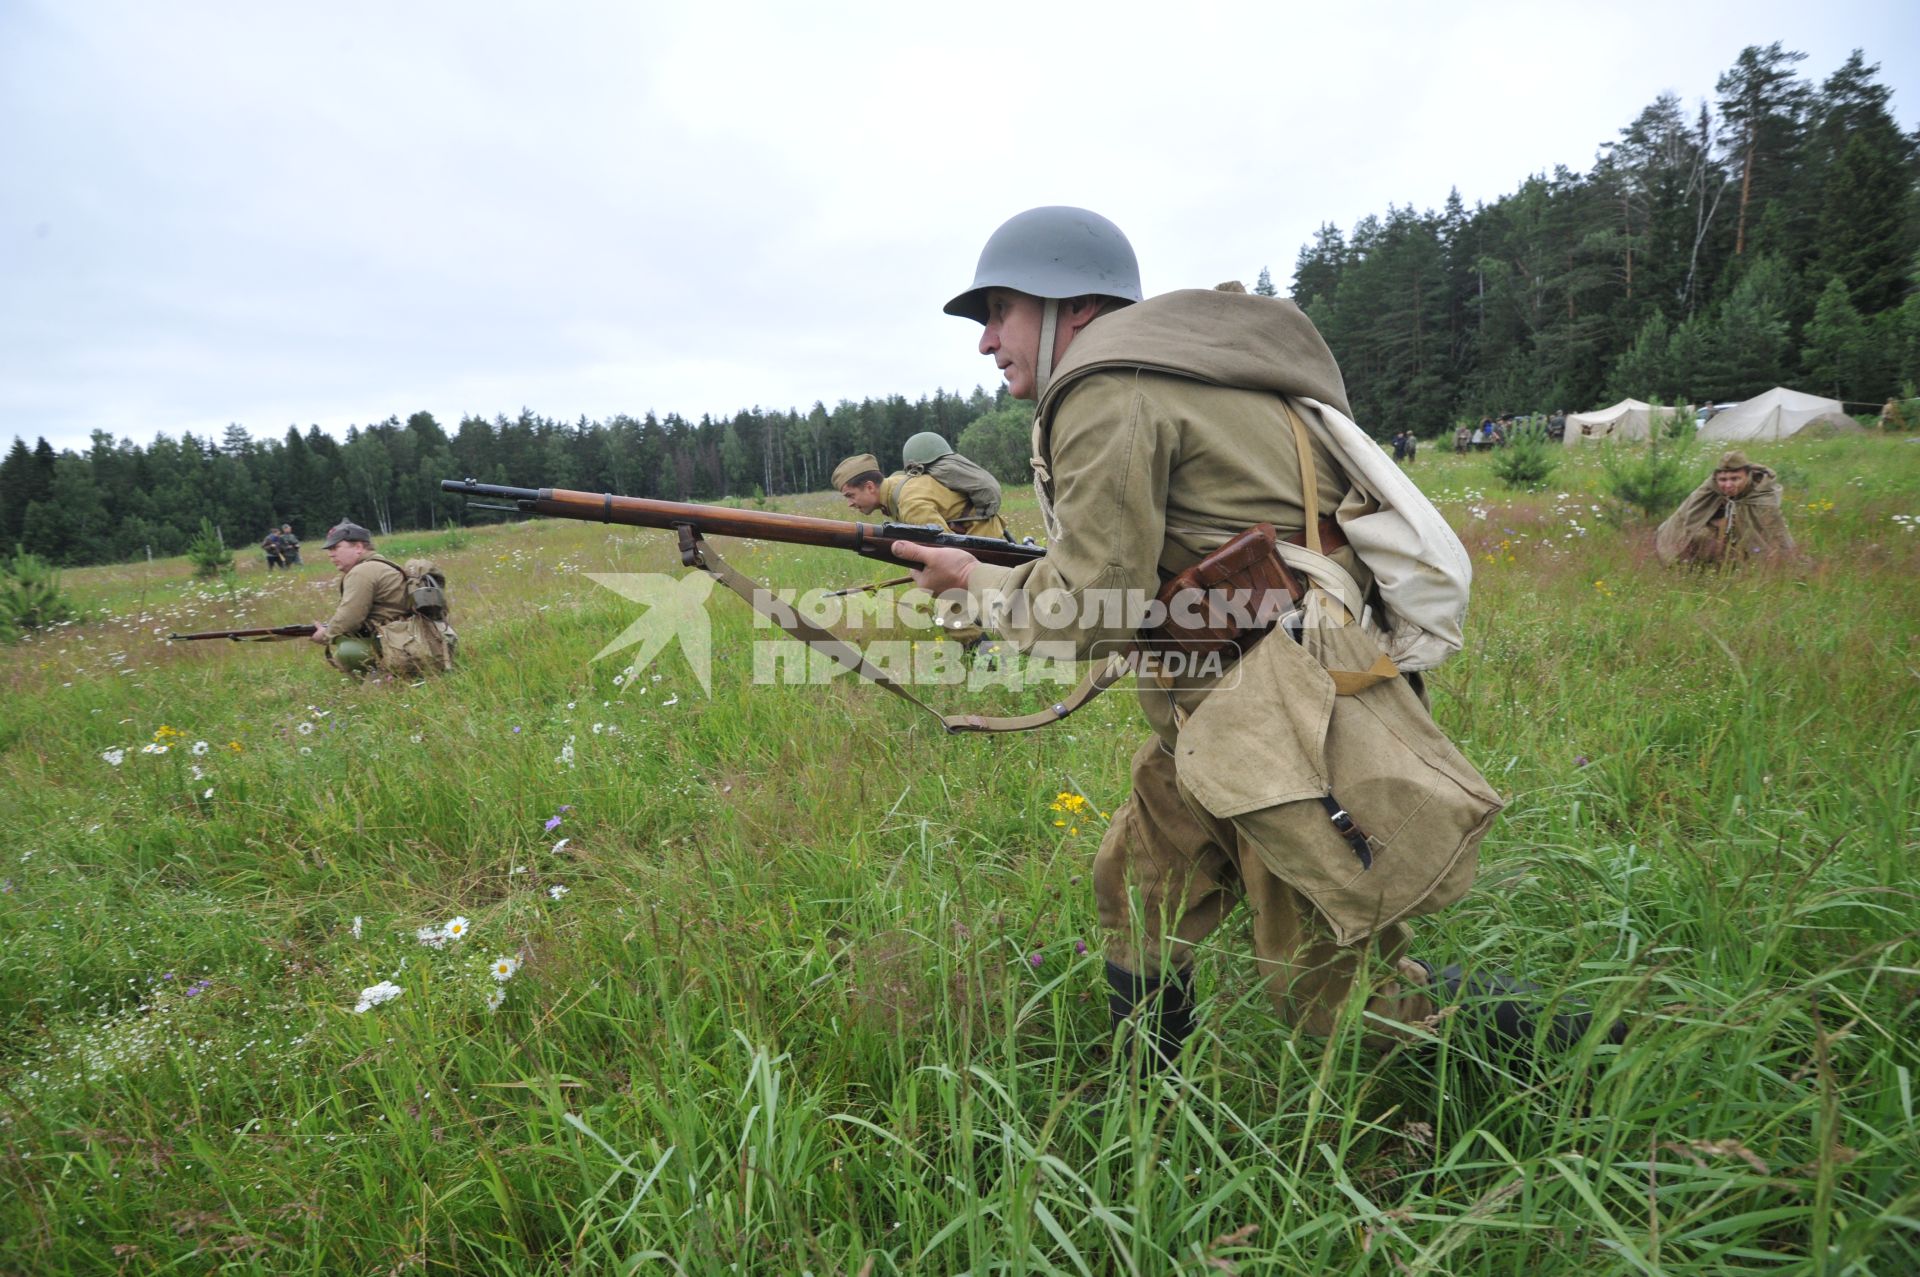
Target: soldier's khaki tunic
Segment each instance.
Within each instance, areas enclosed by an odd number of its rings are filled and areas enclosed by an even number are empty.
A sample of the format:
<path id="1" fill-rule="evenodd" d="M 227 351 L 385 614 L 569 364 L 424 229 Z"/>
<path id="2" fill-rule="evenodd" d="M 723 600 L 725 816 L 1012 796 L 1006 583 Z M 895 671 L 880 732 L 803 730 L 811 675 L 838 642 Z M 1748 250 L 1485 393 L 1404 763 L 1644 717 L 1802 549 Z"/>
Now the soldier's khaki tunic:
<path id="1" fill-rule="evenodd" d="M 969 520 L 965 517 L 973 507 L 968 498 L 929 475 L 896 472 L 882 480 L 878 489 L 882 510 L 890 520 L 906 523 L 937 525 L 950 531 L 971 535 L 1000 538 L 1007 536 L 1007 526 L 1001 517 Z M 985 635 L 982 627 L 970 623 L 965 610 L 942 610 L 939 621 L 946 638 L 965 647 L 970 647 Z"/>
<path id="2" fill-rule="evenodd" d="M 397 566 L 382 558 L 369 555 L 344 573 L 339 583 L 340 601 L 334 614 L 326 623 L 330 636 L 371 635 L 381 626 L 405 616 L 408 612 L 404 573 Z"/>
<path id="3" fill-rule="evenodd" d="M 1346 411 L 1339 369 L 1311 324 L 1293 303 L 1251 295 L 1192 290 L 1165 295 L 1104 315 L 1079 333 L 1037 410 L 1036 449 L 1048 467 L 1058 526 L 1044 559 L 1014 568 L 978 564 L 968 587 L 976 606 L 1018 648 L 1068 640 L 1077 653 L 1134 637 L 1116 618 L 1036 612 L 1022 622 L 1006 596 L 1059 591 L 1080 600 L 1096 589 L 1156 592 L 1162 575 L 1181 571 L 1239 530 L 1268 521 L 1284 536 L 1304 527 L 1303 492 L 1296 444 L 1280 395 L 1307 396 Z M 1372 984 L 1366 1010 L 1391 1022 L 1413 1023 L 1434 1011 L 1418 968 L 1402 960 L 1411 933 L 1399 919 L 1426 888 L 1418 866 L 1340 864 L 1343 852 L 1274 845 L 1259 810 L 1213 815 L 1175 773 L 1183 727 L 1207 698 L 1266 698 L 1234 707 L 1229 739 L 1209 732 L 1207 747 L 1235 777 L 1290 776 L 1301 770 L 1271 679 L 1250 676 L 1298 653 L 1262 649 L 1287 640 L 1271 635 L 1240 663 L 1252 693 L 1231 682 L 1164 687 L 1142 679 L 1140 699 L 1154 734 L 1133 757 L 1131 798 L 1117 810 L 1094 864 L 1096 898 L 1113 962 L 1150 976 L 1170 962 L 1183 967 L 1241 899 L 1251 907 L 1254 948 L 1278 1013 L 1311 1032 L 1328 1033 L 1366 960 Z M 1375 509 L 1316 440 L 1312 447 L 1320 513 L 1353 516 Z M 1371 580 L 1350 549 L 1332 553 L 1366 590 Z M 1369 893 L 1377 890 L 1379 926 L 1368 921 Z"/>
<path id="4" fill-rule="evenodd" d="M 933 524 L 964 534 L 999 538 L 1007 535 L 1006 523 L 997 515 L 987 520 L 966 518 L 972 507 L 967 497 L 926 474 L 912 475 L 897 471 L 883 480 L 879 486 L 880 505 L 890 519 L 904 523 Z"/>

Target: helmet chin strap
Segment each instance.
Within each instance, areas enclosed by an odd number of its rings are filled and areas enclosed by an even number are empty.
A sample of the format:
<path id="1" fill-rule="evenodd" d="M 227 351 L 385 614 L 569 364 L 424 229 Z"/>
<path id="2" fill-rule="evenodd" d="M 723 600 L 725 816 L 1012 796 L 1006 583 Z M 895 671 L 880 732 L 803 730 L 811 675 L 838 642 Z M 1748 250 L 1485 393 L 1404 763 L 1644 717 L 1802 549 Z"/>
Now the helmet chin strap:
<path id="1" fill-rule="evenodd" d="M 1059 299 L 1043 299 L 1043 314 L 1035 370 L 1034 397 L 1036 404 L 1044 394 L 1053 374 L 1053 359 L 1059 310 Z"/>

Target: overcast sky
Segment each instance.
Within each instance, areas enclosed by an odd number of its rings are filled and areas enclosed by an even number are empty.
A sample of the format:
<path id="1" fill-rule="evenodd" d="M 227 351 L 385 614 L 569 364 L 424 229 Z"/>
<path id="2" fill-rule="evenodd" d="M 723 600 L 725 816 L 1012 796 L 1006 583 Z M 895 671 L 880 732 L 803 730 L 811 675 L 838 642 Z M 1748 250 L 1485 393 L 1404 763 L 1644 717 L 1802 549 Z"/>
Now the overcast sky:
<path id="1" fill-rule="evenodd" d="M 1880 65 L 1903 128 L 1920 116 L 1920 9 L 1912 0 L 1706 3 L 1283 3 L 683 4 L 573 0 L 297 4 L 0 0 L 0 434 L 80 447 L 96 427 L 146 443 L 157 432 L 344 428 L 426 409 L 450 429 L 466 414 L 720 413 L 996 384 L 972 324 L 940 314 L 997 223 L 1034 204 L 1080 203 L 1118 221 L 1139 251 L 1147 292 L 1253 277 L 1266 264 L 1284 291 L 1297 250 L 1323 220 L 1343 226 L 1392 204 L 1490 201 L 1557 163 L 1578 170 L 1662 90 L 1697 104 L 1745 45 L 1779 41 L 1809 54 L 1801 72 L 1819 82 L 1857 46 Z"/>

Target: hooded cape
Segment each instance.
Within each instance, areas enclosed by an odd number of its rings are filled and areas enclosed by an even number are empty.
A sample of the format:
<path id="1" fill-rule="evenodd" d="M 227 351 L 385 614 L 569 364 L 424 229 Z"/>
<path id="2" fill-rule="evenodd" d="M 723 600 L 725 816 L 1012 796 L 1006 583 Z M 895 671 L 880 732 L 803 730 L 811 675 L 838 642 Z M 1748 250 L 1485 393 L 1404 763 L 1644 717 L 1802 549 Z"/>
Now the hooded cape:
<path id="1" fill-rule="evenodd" d="M 1670 566 L 1682 562 L 1733 562 L 1757 555 L 1774 557 L 1791 555 L 1795 548 L 1782 512 L 1782 491 L 1774 471 L 1761 465 L 1748 466 L 1751 482 L 1743 495 L 1729 500 L 1720 493 L 1711 474 L 1656 531 L 1655 549 L 1662 563 Z M 1725 509 L 1728 515 L 1726 530 L 1713 528 L 1711 521 Z"/>

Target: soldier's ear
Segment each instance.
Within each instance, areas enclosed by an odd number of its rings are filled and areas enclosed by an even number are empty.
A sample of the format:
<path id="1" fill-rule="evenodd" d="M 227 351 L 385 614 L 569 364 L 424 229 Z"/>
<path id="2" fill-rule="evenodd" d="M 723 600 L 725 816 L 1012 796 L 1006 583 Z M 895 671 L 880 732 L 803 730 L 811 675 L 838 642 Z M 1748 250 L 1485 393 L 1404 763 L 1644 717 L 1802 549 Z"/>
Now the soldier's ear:
<path id="1" fill-rule="evenodd" d="M 1102 308 L 1107 299 L 1097 295 L 1087 295 L 1063 300 L 1059 303 L 1057 325 L 1059 347 L 1055 358 L 1077 334 L 1102 313 Z"/>

